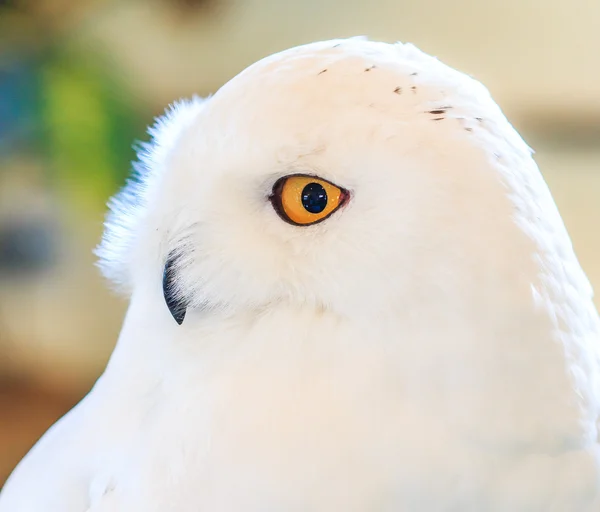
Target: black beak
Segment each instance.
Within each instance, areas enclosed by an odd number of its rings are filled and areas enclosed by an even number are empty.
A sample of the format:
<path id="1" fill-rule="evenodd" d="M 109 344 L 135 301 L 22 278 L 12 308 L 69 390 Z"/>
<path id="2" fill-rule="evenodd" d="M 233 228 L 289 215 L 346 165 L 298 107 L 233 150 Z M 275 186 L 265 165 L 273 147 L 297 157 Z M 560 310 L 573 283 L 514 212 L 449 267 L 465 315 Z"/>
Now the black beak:
<path id="1" fill-rule="evenodd" d="M 176 256 L 170 254 L 164 268 L 162 285 L 165 301 L 168 308 L 175 321 L 180 325 L 183 323 L 186 313 L 188 305 L 187 301 L 179 296 L 175 285 L 176 279 L 176 267 L 175 269 Z"/>

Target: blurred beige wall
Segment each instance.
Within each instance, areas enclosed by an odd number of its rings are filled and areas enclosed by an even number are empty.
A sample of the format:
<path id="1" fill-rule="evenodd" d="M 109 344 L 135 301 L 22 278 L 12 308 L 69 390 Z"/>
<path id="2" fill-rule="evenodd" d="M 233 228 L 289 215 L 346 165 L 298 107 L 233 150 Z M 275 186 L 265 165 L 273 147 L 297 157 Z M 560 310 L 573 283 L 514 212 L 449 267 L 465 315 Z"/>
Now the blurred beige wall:
<path id="1" fill-rule="evenodd" d="M 146 77 L 142 87 L 166 104 L 179 96 L 211 91 L 258 58 L 294 45 L 321 39 L 362 35 L 391 42 L 397 40 L 411 42 L 453 66 L 472 74 L 489 86 L 498 101 L 512 111 L 555 108 L 576 109 L 581 114 L 600 113 L 600 0 L 423 0 L 374 0 L 367 2 L 360 0 L 214 0 L 213 14 L 191 21 L 175 16 L 161 3 L 155 0 L 135 0 L 111 9 L 103 8 L 91 13 L 81 29 L 81 35 L 87 38 L 91 36 L 113 51 L 114 58 L 133 81 Z"/>

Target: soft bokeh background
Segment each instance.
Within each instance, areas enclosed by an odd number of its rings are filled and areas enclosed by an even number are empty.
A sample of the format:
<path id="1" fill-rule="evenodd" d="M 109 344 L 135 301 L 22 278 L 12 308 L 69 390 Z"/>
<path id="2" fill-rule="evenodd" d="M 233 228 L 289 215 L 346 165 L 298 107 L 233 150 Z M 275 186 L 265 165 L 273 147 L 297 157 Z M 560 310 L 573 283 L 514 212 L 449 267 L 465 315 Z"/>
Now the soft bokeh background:
<path id="1" fill-rule="evenodd" d="M 100 238 L 106 199 L 123 184 L 134 155 L 132 143 L 146 139 L 144 127 L 172 101 L 185 95 L 210 93 L 250 63 L 270 53 L 313 40 L 364 34 L 376 39 L 409 41 L 483 81 L 530 145 L 537 149 L 537 158 L 570 231 L 581 262 L 597 289 L 600 283 L 600 1 L 588 0 L 360 0 L 0 0 L 0 483 L 43 431 L 87 392 L 103 368 L 116 340 L 126 304 L 109 292 L 95 268 L 92 250 Z"/>

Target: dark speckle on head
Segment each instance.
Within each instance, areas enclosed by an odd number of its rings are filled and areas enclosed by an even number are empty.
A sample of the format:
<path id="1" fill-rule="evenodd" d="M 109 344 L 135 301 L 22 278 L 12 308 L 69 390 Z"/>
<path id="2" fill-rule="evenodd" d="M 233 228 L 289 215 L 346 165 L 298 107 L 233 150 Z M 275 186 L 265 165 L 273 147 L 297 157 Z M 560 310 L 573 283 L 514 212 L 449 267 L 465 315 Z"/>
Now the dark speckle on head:
<path id="1" fill-rule="evenodd" d="M 365 68 L 365 72 L 367 72 L 375 68 L 376 66 L 374 65 L 369 66 L 371 67 Z"/>
<path id="2" fill-rule="evenodd" d="M 494 156 L 499 160 L 503 157 L 499 154 L 497 153 L 494 153 Z"/>
<path id="3" fill-rule="evenodd" d="M 419 74 L 416 72 L 414 72 L 409 75 L 411 76 L 416 76 Z"/>
<path id="4" fill-rule="evenodd" d="M 437 110 L 432 110 L 428 112 L 432 114 L 438 115 L 446 113 L 446 110 L 444 109 L 435 109 Z"/>
<path id="5" fill-rule="evenodd" d="M 318 74 L 319 75 L 324 73 L 328 70 L 326 69 L 321 70 Z"/>
<path id="6" fill-rule="evenodd" d="M 475 119 L 479 122 L 481 122 L 484 120 L 480 117 L 476 117 Z"/>
<path id="7" fill-rule="evenodd" d="M 401 87 L 397 87 L 394 89 L 394 93 L 398 94 L 402 94 L 402 89 Z"/>
<path id="8" fill-rule="evenodd" d="M 472 132 L 473 130 L 472 128 L 468 127 L 466 127 L 465 130 L 469 132 Z"/>
<path id="9" fill-rule="evenodd" d="M 445 119 L 444 117 L 436 117 L 438 118 L 434 118 L 431 120 L 436 121 L 437 121 Z"/>
<path id="10" fill-rule="evenodd" d="M 338 44 L 333 45 L 333 48 L 335 48 L 339 47 L 341 43 L 336 43 Z"/>
<path id="11" fill-rule="evenodd" d="M 412 86 L 411 89 L 413 92 L 414 93 L 418 92 L 417 91 L 417 87 L 416 86 Z"/>

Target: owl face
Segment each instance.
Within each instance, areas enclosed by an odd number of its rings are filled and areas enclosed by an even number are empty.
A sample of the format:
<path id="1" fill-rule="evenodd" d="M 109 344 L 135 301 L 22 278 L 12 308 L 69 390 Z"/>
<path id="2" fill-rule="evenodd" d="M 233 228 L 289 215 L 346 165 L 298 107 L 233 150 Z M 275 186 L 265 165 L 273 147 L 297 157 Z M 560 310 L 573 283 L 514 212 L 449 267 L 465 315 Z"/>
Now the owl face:
<path id="1" fill-rule="evenodd" d="M 530 154 L 481 85 L 407 45 L 390 45 L 355 39 L 312 44 L 269 57 L 248 68 L 209 98 L 178 103 L 153 129 L 154 140 L 141 154 L 137 180 L 116 198 L 100 252 L 105 273 L 134 290 L 139 283 L 154 283 L 154 291 L 161 287 L 168 307 L 179 324 L 199 310 L 266 308 L 282 303 L 302 305 L 350 316 L 412 311 L 420 301 L 451 301 L 457 287 L 466 286 L 499 270 L 516 256 L 507 256 L 523 238 L 512 216 L 514 208 L 507 195 L 501 168 L 511 159 L 527 161 Z"/>

